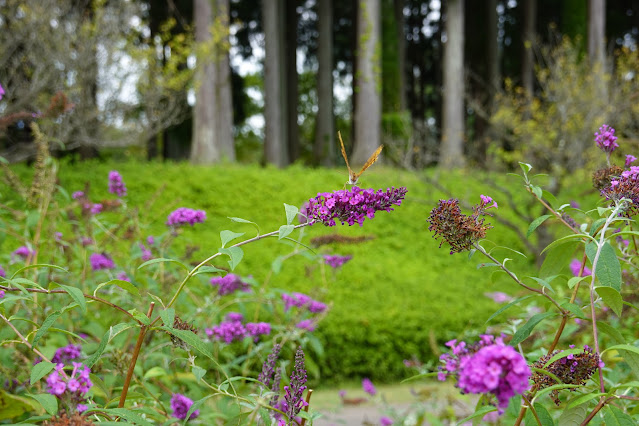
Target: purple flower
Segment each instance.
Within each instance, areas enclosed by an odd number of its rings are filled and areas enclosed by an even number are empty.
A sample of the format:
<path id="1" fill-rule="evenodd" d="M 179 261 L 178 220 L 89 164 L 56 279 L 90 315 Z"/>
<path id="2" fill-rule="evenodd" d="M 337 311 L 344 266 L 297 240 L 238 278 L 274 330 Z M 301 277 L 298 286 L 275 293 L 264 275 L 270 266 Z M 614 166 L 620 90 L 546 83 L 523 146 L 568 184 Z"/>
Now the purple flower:
<path id="1" fill-rule="evenodd" d="M 103 205 L 100 203 L 95 203 L 91 205 L 90 204 L 89 210 L 90 208 L 90 213 L 95 215 L 101 213 L 103 209 Z"/>
<path id="2" fill-rule="evenodd" d="M 380 424 L 383 426 L 389 426 L 393 424 L 394 423 L 393 420 L 386 416 L 382 416 L 380 419 Z"/>
<path id="3" fill-rule="evenodd" d="M 308 306 L 308 310 L 313 313 L 321 313 L 323 312 L 327 309 L 327 305 L 321 302 L 313 300 Z"/>
<path id="4" fill-rule="evenodd" d="M 310 332 L 315 331 L 316 327 L 316 326 L 315 322 L 310 319 L 306 319 L 297 323 L 296 326 L 297 328 L 306 330 Z"/>
<path id="5" fill-rule="evenodd" d="M 303 408 L 309 404 L 303 399 L 303 394 L 307 387 L 305 384 L 307 380 L 307 373 L 305 367 L 305 359 L 304 352 L 300 346 L 296 352 L 294 369 L 292 373 L 291 373 L 289 386 L 284 386 L 285 392 L 282 411 L 285 411 L 289 419 L 294 419 L 301 410 Z"/>
<path id="6" fill-rule="evenodd" d="M 250 291 L 250 287 L 248 283 L 243 282 L 239 276 L 231 273 L 230 273 L 222 277 L 215 277 L 211 278 L 210 283 L 214 286 L 218 286 L 218 294 L 221 296 L 231 294 L 237 291 L 248 292 Z"/>
<path id="7" fill-rule="evenodd" d="M 72 198 L 77 200 L 83 198 L 85 195 L 86 194 L 82 191 L 76 191 L 72 194 Z"/>
<path id="8" fill-rule="evenodd" d="M 502 303 L 509 302 L 513 300 L 513 298 L 507 294 L 502 292 L 494 292 L 490 293 L 484 293 L 484 295 L 492 299 L 493 300 L 497 303 Z"/>
<path id="9" fill-rule="evenodd" d="M 324 257 L 325 263 L 332 267 L 333 268 L 337 269 L 336 268 L 340 267 L 348 261 L 352 259 L 352 255 L 343 256 L 335 255 L 324 255 Z"/>
<path id="10" fill-rule="evenodd" d="M 61 363 L 56 364 L 55 370 L 46 379 L 48 387 L 47 391 L 52 394 L 60 397 L 68 391 L 69 394 L 74 400 L 83 401 L 86 393 L 91 389 L 92 383 L 89 378 L 90 370 L 88 367 L 80 363 L 72 362 L 73 369 L 70 375 L 67 371 L 65 378 L 61 373 L 65 365 Z"/>
<path id="11" fill-rule="evenodd" d="M 81 240 L 81 245 L 85 247 L 90 245 L 94 242 L 92 238 L 88 237 L 82 237 Z"/>
<path id="12" fill-rule="evenodd" d="M 307 210 L 307 221 L 312 223 L 321 222 L 328 226 L 335 226 L 338 219 L 342 224 L 347 223 L 351 226 L 357 222 L 361 227 L 366 218 L 373 218 L 376 211 L 393 211 L 392 207 L 401 205 L 406 193 L 406 188 L 390 188 L 385 191 L 369 189 L 363 190 L 355 186 L 348 190 L 339 190 L 332 193 L 319 193 L 316 197 L 309 200 Z"/>
<path id="13" fill-rule="evenodd" d="M 338 393 L 339 397 L 342 399 L 346 396 L 347 392 L 346 390 L 340 390 Z"/>
<path id="14" fill-rule="evenodd" d="M 309 296 L 302 293 L 297 293 L 297 292 L 290 295 L 286 294 L 282 294 L 282 299 L 285 305 L 285 310 L 288 311 L 292 306 L 299 307 L 303 307 L 310 304 L 312 300 Z"/>
<path id="15" fill-rule="evenodd" d="M 570 269 L 574 276 L 579 276 L 579 274 L 581 267 L 581 263 L 578 259 L 573 259 L 570 264 Z M 592 275 L 592 271 L 587 267 L 584 267 L 583 272 L 581 276 L 583 277 Z"/>
<path id="16" fill-rule="evenodd" d="M 155 240 L 153 236 L 148 236 L 147 239 L 147 244 L 151 246 L 153 246 L 155 244 Z"/>
<path id="17" fill-rule="evenodd" d="M 91 264 L 92 270 L 96 271 L 104 269 L 111 269 L 115 267 L 113 260 L 108 256 L 109 255 L 98 253 L 91 254 L 89 259 Z"/>
<path id="18" fill-rule="evenodd" d="M 125 185 L 119 172 L 115 171 L 110 171 L 108 178 L 109 182 L 108 184 L 110 193 L 115 194 L 119 197 L 123 197 L 127 194 L 127 190 Z"/>
<path id="19" fill-rule="evenodd" d="M 0 86 L 0 99 L 1 101 L 3 97 L 5 93 L 5 92 L 1 84 Z"/>
<path id="20" fill-rule="evenodd" d="M 237 321 L 241 322 L 244 318 L 244 317 L 241 313 L 233 312 L 229 312 L 226 316 L 225 320 L 226 319 L 228 321 Z"/>
<path id="21" fill-rule="evenodd" d="M 370 395 L 372 396 L 376 395 L 377 391 L 371 380 L 368 378 L 364 378 L 362 381 L 362 386 L 364 391 Z"/>
<path id="22" fill-rule="evenodd" d="M 4 298 L 5 294 L 5 291 L 4 290 L 0 290 L 0 299 Z"/>
<path id="23" fill-rule="evenodd" d="M 481 202 L 480 204 L 481 208 L 486 209 L 493 208 L 498 208 L 498 206 L 496 202 L 489 196 L 484 195 L 480 195 Z M 489 202 L 490 204 L 492 201 L 492 205 L 488 206 Z"/>
<path id="24" fill-rule="evenodd" d="M 184 207 L 180 207 L 174 211 L 169 214 L 166 224 L 169 226 L 177 227 L 188 224 L 192 226 L 196 223 L 202 223 L 206 218 L 206 213 L 202 210 L 195 210 L 188 208 Z"/>
<path id="25" fill-rule="evenodd" d="M 116 275 L 116 279 L 124 281 L 131 282 L 131 278 L 124 272 L 120 272 Z"/>
<path id="26" fill-rule="evenodd" d="M 254 340 L 256 343 L 261 335 L 266 335 L 270 334 L 271 330 L 271 324 L 266 322 L 260 322 L 258 323 L 246 323 L 245 328 L 248 335 L 254 337 Z"/>
<path id="27" fill-rule="evenodd" d="M 187 414 L 189 410 L 193 404 L 193 401 L 187 397 L 181 394 L 173 394 L 170 402 L 171 408 L 173 411 L 172 415 L 176 418 L 182 420 L 186 419 Z M 190 415 L 189 420 L 192 420 L 198 417 L 200 413 L 199 410 L 196 410 Z"/>
<path id="28" fill-rule="evenodd" d="M 598 147 L 603 151 L 608 154 L 613 152 L 613 151 L 620 146 L 616 143 L 617 137 L 613 135 L 615 134 L 615 129 L 605 124 L 599 128 L 599 131 L 595 133 L 595 141 Z"/>
<path id="29" fill-rule="evenodd" d="M 68 363 L 68 361 L 74 360 L 80 358 L 82 346 L 78 345 L 69 344 L 69 345 L 57 349 L 54 355 L 51 359 L 51 362 L 56 363 Z"/>
<path id="30" fill-rule="evenodd" d="M 631 155 L 626 155 L 625 163 L 625 167 L 629 167 L 633 162 L 637 160 L 637 159 L 635 156 Z"/>
<path id="31" fill-rule="evenodd" d="M 26 246 L 21 246 L 13 252 L 13 255 L 18 256 L 24 259 L 28 258 L 28 257 L 33 255 L 35 252 L 28 247 Z"/>
<path id="32" fill-rule="evenodd" d="M 139 243 L 139 246 L 141 250 L 141 257 L 142 261 L 146 261 L 150 260 L 153 256 L 151 250 L 147 249 L 145 245 L 141 243 Z"/>
<path id="33" fill-rule="evenodd" d="M 76 407 L 77 410 L 80 414 L 88 409 L 88 406 L 84 404 L 78 404 Z"/>
<path id="34" fill-rule="evenodd" d="M 56 242 L 61 242 L 62 240 L 63 234 L 60 232 L 55 232 L 54 234 L 54 238 Z"/>
<path id="35" fill-rule="evenodd" d="M 277 344 L 274 344 L 271 354 L 268 355 L 266 361 L 264 361 L 262 371 L 258 377 L 258 379 L 263 385 L 265 389 L 270 389 L 271 383 L 273 381 L 276 369 L 276 363 L 280 353 L 281 349 L 281 345 Z M 279 392 L 279 383 L 278 385 L 277 392 Z"/>

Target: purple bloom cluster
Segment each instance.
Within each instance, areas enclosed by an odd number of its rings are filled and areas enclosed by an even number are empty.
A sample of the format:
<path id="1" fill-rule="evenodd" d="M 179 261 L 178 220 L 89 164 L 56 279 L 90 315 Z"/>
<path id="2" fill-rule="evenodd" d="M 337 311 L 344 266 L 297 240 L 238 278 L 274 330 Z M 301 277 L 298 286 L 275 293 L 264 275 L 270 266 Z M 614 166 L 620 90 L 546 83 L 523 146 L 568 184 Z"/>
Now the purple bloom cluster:
<path id="1" fill-rule="evenodd" d="M 512 347 L 504 344 L 503 340 L 489 335 L 482 335 L 480 341 L 472 345 L 466 345 L 465 341 L 458 344 L 455 339 L 446 343 L 452 352 L 441 355 L 440 359 L 445 365 L 439 368 L 438 380 L 444 380 L 449 376 L 457 376 L 457 385 L 463 393 L 489 393 L 495 395 L 500 414 L 506 408 L 511 397 L 524 392 L 530 388 L 529 379 L 531 371 L 523 357 Z"/>
<path id="2" fill-rule="evenodd" d="M 48 386 L 47 391 L 52 394 L 60 398 L 65 395 L 69 396 L 72 401 L 79 402 L 84 401 L 84 397 L 91 387 L 92 383 L 89 378 L 90 369 L 81 363 L 73 362 L 73 369 L 71 373 L 66 373 L 66 378 L 63 369 L 65 364 L 59 363 L 57 364 L 54 371 L 47 377 L 46 381 Z"/>
<path id="3" fill-rule="evenodd" d="M 365 377 L 362 381 L 362 387 L 365 392 L 372 396 L 376 395 L 377 391 L 374 385 L 370 379 Z"/>
<path id="4" fill-rule="evenodd" d="M 0 86 L 0 99 L 1 101 L 5 93 L 5 91 L 1 85 Z"/>
<path id="5" fill-rule="evenodd" d="M 188 224 L 192 226 L 196 223 L 203 223 L 206 218 L 206 213 L 202 210 L 196 210 L 184 207 L 180 207 L 169 214 L 166 224 L 169 226 L 177 227 Z"/>
<path id="6" fill-rule="evenodd" d="M 143 243 L 139 243 L 139 246 L 141 250 L 141 259 L 144 261 L 146 261 L 150 260 L 153 256 L 151 250 L 146 247 Z"/>
<path id="7" fill-rule="evenodd" d="M 100 203 L 96 203 L 90 204 L 92 203 L 86 203 L 84 206 L 86 210 L 88 210 L 91 214 L 95 215 L 101 213 L 103 209 L 103 205 Z"/>
<path id="8" fill-rule="evenodd" d="M 100 253 L 92 253 L 89 258 L 91 264 L 92 270 L 96 271 L 97 270 L 107 269 L 111 269 L 115 267 L 115 265 L 113 261 L 108 255 Z"/>
<path id="9" fill-rule="evenodd" d="M 264 322 L 242 324 L 243 316 L 238 313 L 228 313 L 225 320 L 218 325 L 205 330 L 207 336 L 214 337 L 219 340 L 223 340 L 227 344 L 244 339 L 246 337 L 252 337 L 256 343 L 259 339 L 259 336 L 271 334 L 271 324 Z"/>
<path id="10" fill-rule="evenodd" d="M 317 324 L 311 319 L 304 319 L 296 324 L 296 327 L 300 329 L 306 330 L 310 332 L 315 331 Z"/>
<path id="11" fill-rule="evenodd" d="M 324 255 L 324 257 L 325 263 L 332 267 L 333 268 L 337 269 L 336 268 L 340 267 L 348 261 L 352 259 L 352 255 L 343 256 L 335 255 Z"/>
<path id="12" fill-rule="evenodd" d="M 4 298 L 5 294 L 5 291 L 4 290 L 0 290 L 0 299 Z"/>
<path id="13" fill-rule="evenodd" d="M 125 185 L 119 172 L 115 171 L 110 171 L 108 178 L 109 182 L 108 184 L 110 193 L 115 194 L 119 197 L 123 197 L 127 194 L 127 190 Z"/>
<path id="14" fill-rule="evenodd" d="M 250 287 L 248 283 L 243 282 L 240 276 L 230 273 L 222 277 L 215 277 L 211 278 L 210 283 L 214 286 L 218 286 L 218 294 L 221 296 L 231 294 L 239 290 L 243 292 L 250 292 Z"/>
<path id="15" fill-rule="evenodd" d="M 33 250 L 26 246 L 21 246 L 13 252 L 13 255 L 20 257 L 24 259 L 25 259 L 34 254 Z"/>
<path id="16" fill-rule="evenodd" d="M 484 295 L 490 298 L 497 303 L 504 303 L 509 302 L 513 300 L 513 297 L 512 297 L 507 294 L 503 292 L 492 292 L 488 293 L 484 293 Z"/>
<path id="17" fill-rule="evenodd" d="M 131 282 L 131 278 L 124 272 L 120 272 L 116 275 L 116 279 L 124 281 Z"/>
<path id="18" fill-rule="evenodd" d="M 385 191 L 369 189 L 363 190 L 355 186 L 348 190 L 339 190 L 332 193 L 319 193 L 316 197 L 309 200 L 306 209 L 307 220 L 312 223 L 321 222 L 328 226 L 335 226 L 338 219 L 342 224 L 347 223 L 351 226 L 357 223 L 362 226 L 365 218 L 373 218 L 376 211 L 392 211 L 394 206 L 399 206 L 404 198 L 407 191 L 406 188 L 390 188 Z"/>
<path id="19" fill-rule="evenodd" d="M 82 346 L 78 345 L 69 344 L 69 345 L 57 349 L 54 355 L 51 360 L 51 362 L 56 363 L 68 363 L 68 361 L 74 360 L 80 358 L 81 354 Z"/>
<path id="20" fill-rule="evenodd" d="M 600 127 L 598 132 L 595 133 L 595 141 L 598 147 L 603 151 L 608 154 L 613 152 L 613 151 L 620 146 L 615 142 L 618 138 L 614 136 L 615 132 L 615 129 L 605 124 Z"/>
<path id="21" fill-rule="evenodd" d="M 72 198 L 77 200 L 85 197 L 85 193 L 82 191 L 76 191 L 72 193 Z"/>
<path id="22" fill-rule="evenodd" d="M 639 208 L 639 166 L 631 166 L 629 170 L 623 171 L 619 177 L 613 177 L 610 181 L 610 185 L 601 189 L 601 194 L 609 200 L 616 202 L 619 202 L 624 199 L 628 199 L 632 202 L 627 205 L 625 214 L 629 216 L 633 215 Z"/>
<path id="23" fill-rule="evenodd" d="M 295 292 L 290 295 L 288 294 L 282 294 L 282 299 L 285 305 L 285 310 L 287 311 L 294 306 L 300 308 L 306 307 L 310 312 L 315 313 L 321 313 L 325 311 L 327 307 L 324 303 L 314 300 L 309 296 L 305 294 Z"/>
<path id="24" fill-rule="evenodd" d="M 627 155 L 626 156 L 625 163 L 625 167 L 630 167 L 632 163 L 636 161 L 638 159 L 634 156 L 629 154 Z"/>
<path id="25" fill-rule="evenodd" d="M 180 394 L 173 394 L 170 402 L 171 408 L 173 411 L 172 416 L 178 419 L 184 420 L 189 410 L 193 404 L 192 400 L 184 395 Z M 189 420 L 193 420 L 198 417 L 200 413 L 199 410 L 195 410 L 190 414 Z"/>
<path id="26" fill-rule="evenodd" d="M 577 259 L 573 259 L 570 264 L 570 269 L 574 276 L 579 276 L 579 274 L 581 267 L 581 262 Z M 592 275 L 592 271 L 588 267 L 584 267 L 583 271 L 581 276 L 584 277 Z"/>
<path id="27" fill-rule="evenodd" d="M 300 346 L 296 352 L 294 369 L 290 377 L 290 382 L 288 386 L 284 386 L 285 395 L 284 395 L 282 411 L 285 411 L 289 419 L 294 419 L 301 410 L 309 404 L 303 399 L 303 393 L 307 388 L 306 384 L 307 378 L 307 373 L 305 367 L 305 354 Z"/>
<path id="28" fill-rule="evenodd" d="M 382 416 L 380 419 L 380 424 L 383 426 L 389 426 L 394 424 L 393 420 L 390 418 L 386 416 Z"/>

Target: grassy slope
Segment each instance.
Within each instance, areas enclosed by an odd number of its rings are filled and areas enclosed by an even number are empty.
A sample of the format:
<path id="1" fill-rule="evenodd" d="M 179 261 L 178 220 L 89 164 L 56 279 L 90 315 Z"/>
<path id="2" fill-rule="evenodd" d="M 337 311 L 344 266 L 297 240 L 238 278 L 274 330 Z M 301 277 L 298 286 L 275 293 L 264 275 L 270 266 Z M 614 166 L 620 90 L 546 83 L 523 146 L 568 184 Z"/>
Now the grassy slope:
<path id="1" fill-rule="evenodd" d="M 332 304 L 332 310 L 316 332 L 323 341 L 326 353 L 318 361 L 322 376 L 332 381 L 368 375 L 378 380 L 389 380 L 408 374 L 400 361 L 415 355 L 423 359 L 434 355 L 430 342 L 434 337 L 439 344 L 467 329 L 485 330 L 484 320 L 499 306 L 483 295 L 488 291 L 500 290 L 513 293 L 518 290 L 500 275 L 493 276 L 476 268 L 479 258 L 468 259 L 465 254 L 449 255 L 448 250 L 431 237 L 426 219 L 437 199 L 447 197 L 427 185 L 418 173 L 377 167 L 363 175 L 362 186 L 377 188 L 407 186 L 408 193 L 404 204 L 391 213 L 381 212 L 362 226 L 328 228 L 321 225 L 305 228 L 307 244 L 310 237 L 337 233 L 350 236 L 372 236 L 372 240 L 357 244 L 333 244 L 318 248 L 319 252 L 353 255 L 353 259 L 336 273 L 300 255 L 286 261 L 281 273 L 270 277 L 269 286 L 310 293 Z M 70 192 L 83 188 L 85 180 L 89 182 L 93 199 L 111 198 L 106 189 L 107 173 L 113 169 L 119 170 L 129 190 L 128 204 L 142 206 L 160 187 L 165 186 L 157 201 L 140 212 L 151 222 L 148 234 L 159 234 L 165 230 L 164 223 L 169 212 L 180 206 L 204 209 L 209 217 L 205 224 L 186 231 L 179 241 L 193 240 L 200 248 L 194 259 L 201 259 L 216 251 L 219 246 L 219 231 L 226 229 L 254 235 L 254 227 L 229 221 L 227 216 L 236 216 L 258 223 L 263 233 L 275 230 L 285 222 L 283 203 L 300 205 L 318 192 L 342 189 L 345 178 L 343 170 L 311 169 L 295 166 L 283 170 L 253 166 L 228 165 L 211 167 L 194 166 L 186 163 L 105 163 L 92 162 L 61 166 L 60 184 Z M 268 277 L 271 263 L 277 255 L 290 253 L 293 248 L 272 238 L 246 246 L 244 259 L 235 272 L 244 275 L 253 275 L 259 282 Z M 505 202 L 485 186 L 480 185 L 475 174 L 448 174 L 442 182 L 460 198 L 476 204 L 481 193 L 492 194 L 501 205 L 499 213 L 514 220 Z M 511 231 L 498 226 L 488 234 L 496 244 L 522 249 L 522 245 Z M 516 261 L 510 267 L 531 270 L 525 261 Z"/>

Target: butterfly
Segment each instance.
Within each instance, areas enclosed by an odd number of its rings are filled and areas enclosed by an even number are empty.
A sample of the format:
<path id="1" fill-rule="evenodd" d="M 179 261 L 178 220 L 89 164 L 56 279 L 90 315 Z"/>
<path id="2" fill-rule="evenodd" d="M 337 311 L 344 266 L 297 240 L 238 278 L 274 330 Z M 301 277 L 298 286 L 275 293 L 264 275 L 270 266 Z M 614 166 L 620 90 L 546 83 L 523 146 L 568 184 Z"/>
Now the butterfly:
<path id="1" fill-rule="evenodd" d="M 376 162 L 383 148 L 383 145 L 380 145 L 376 150 L 369 158 L 359 172 L 360 173 L 355 173 L 350 167 L 346 153 L 343 141 L 342 140 L 341 134 L 338 130 L 338 136 L 341 146 L 341 152 L 347 166 L 349 174 L 349 179 L 347 183 L 351 185 L 355 185 L 357 183 L 358 179 L 366 169 Z"/>

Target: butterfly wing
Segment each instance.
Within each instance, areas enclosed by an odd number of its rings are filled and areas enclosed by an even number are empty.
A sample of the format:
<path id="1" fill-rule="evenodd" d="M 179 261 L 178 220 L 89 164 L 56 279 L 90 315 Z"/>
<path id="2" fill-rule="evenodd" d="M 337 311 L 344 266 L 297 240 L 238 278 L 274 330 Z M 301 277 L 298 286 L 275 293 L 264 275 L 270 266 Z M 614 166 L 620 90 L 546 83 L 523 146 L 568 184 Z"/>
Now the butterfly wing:
<path id="1" fill-rule="evenodd" d="M 338 130 L 338 136 L 341 146 L 341 152 L 344 159 L 346 163 L 348 169 L 349 175 L 349 180 L 353 173 L 350 167 L 346 153 L 344 145 L 342 139 L 341 134 Z"/>
<path id="2" fill-rule="evenodd" d="M 360 173 L 352 173 L 352 181 L 357 182 L 358 179 L 364 171 L 377 161 L 378 158 L 384 146 L 380 145 L 372 155 L 371 155 L 362 168 L 359 172 Z M 350 172 L 350 167 L 349 170 Z"/>

